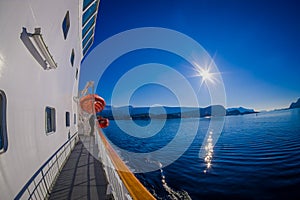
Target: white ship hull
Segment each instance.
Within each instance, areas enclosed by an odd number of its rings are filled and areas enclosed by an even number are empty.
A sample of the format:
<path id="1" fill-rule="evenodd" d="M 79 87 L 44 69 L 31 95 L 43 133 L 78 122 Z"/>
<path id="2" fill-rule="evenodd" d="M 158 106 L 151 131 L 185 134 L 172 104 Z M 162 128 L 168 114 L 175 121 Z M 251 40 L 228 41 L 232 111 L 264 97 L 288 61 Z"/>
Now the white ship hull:
<path id="1" fill-rule="evenodd" d="M 78 81 L 79 77 L 76 78 L 76 70 L 79 75 L 82 56 L 81 37 L 81 18 L 82 2 L 70 0 L 64 1 L 57 0 L 45 1 L 29 1 L 6 0 L 0 2 L 0 22 L 1 26 L 0 41 L 0 90 L 5 92 L 7 99 L 7 111 L 6 115 L 7 127 L 8 147 L 6 151 L 0 154 L 0 199 L 13 199 L 23 186 L 40 166 L 66 141 L 68 140 L 68 136 L 77 132 L 77 124 L 74 123 L 74 114 L 77 115 L 77 104 L 73 101 L 73 97 L 78 95 Z M 46 70 L 35 60 L 20 38 L 23 26 L 30 32 L 34 32 L 34 28 L 41 28 L 42 36 L 58 66 L 56 69 Z M 56 109 L 56 130 L 54 133 L 47 135 L 45 129 L 45 108 L 48 106 Z M 62 23 L 67 11 L 70 13 L 70 28 L 66 41 L 64 38 L 62 28 Z M 71 122 L 69 127 L 66 127 L 65 118 L 66 112 L 70 113 Z M 73 67 L 70 62 L 70 57 L 72 49 L 74 49 L 75 57 Z"/>

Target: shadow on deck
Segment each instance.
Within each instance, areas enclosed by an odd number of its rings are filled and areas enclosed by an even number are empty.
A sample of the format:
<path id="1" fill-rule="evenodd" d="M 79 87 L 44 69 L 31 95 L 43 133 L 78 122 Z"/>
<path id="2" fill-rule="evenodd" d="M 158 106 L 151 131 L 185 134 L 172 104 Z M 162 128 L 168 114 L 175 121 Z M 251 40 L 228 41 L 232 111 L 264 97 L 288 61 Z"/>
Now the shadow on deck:
<path id="1" fill-rule="evenodd" d="M 91 148 L 95 151 L 94 145 L 88 146 L 83 144 L 82 140 L 79 140 L 62 170 L 56 181 L 49 197 L 50 200 L 69 199 L 98 199 L 102 200 L 113 199 L 111 195 L 107 194 L 107 190 L 108 184 L 101 162 L 90 154 L 86 147 Z M 88 141 L 89 144 L 93 143 L 92 141 Z M 86 143 L 86 141 L 83 142 Z"/>

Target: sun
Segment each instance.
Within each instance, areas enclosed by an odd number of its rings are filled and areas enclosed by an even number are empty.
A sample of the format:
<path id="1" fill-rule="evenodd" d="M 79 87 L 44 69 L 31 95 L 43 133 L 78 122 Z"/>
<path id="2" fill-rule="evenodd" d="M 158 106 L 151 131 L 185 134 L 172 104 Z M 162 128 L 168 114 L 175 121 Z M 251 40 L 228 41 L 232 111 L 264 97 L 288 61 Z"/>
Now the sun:
<path id="1" fill-rule="evenodd" d="M 218 80 L 218 74 L 221 74 L 213 71 L 213 69 L 212 64 L 203 66 L 200 66 L 198 63 L 194 62 L 194 68 L 195 74 L 192 76 L 201 77 L 201 86 L 203 83 L 208 84 L 216 84 L 216 83 Z"/>
<path id="2" fill-rule="evenodd" d="M 212 75 L 214 74 L 210 73 L 209 69 L 201 69 L 200 67 L 199 73 L 203 80 L 204 81 L 208 80 L 211 81 L 212 79 Z"/>

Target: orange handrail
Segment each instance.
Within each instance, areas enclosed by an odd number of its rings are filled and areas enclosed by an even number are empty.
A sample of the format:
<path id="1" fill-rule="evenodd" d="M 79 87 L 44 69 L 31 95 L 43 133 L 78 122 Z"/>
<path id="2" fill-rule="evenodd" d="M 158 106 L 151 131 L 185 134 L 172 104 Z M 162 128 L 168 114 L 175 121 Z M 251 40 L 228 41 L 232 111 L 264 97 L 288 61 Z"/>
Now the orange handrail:
<path id="1" fill-rule="evenodd" d="M 129 169 L 109 143 L 104 135 L 100 129 L 98 132 L 100 137 L 103 142 L 108 154 L 117 170 L 117 172 L 125 186 L 129 193 L 131 197 L 135 200 L 152 200 L 156 199 L 153 196 L 140 182 Z"/>

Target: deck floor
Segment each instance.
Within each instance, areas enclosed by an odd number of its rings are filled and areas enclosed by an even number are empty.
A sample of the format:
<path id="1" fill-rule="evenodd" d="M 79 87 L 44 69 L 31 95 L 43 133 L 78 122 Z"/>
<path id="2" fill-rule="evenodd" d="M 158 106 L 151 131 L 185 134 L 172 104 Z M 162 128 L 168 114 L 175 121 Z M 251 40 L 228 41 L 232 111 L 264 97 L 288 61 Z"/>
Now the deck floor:
<path id="1" fill-rule="evenodd" d="M 79 140 L 72 152 L 68 160 L 62 170 L 52 190 L 49 198 L 50 200 L 71 199 L 73 200 L 78 199 L 86 199 L 91 200 L 98 199 L 102 200 L 113 199 L 111 195 L 107 195 L 107 189 L 108 183 L 103 169 L 102 164 L 99 160 L 94 158 L 89 152 L 86 147 L 95 151 L 95 148 L 92 141 L 85 141 Z M 92 154 L 97 155 L 95 152 Z M 88 143 L 88 146 L 85 144 Z"/>

